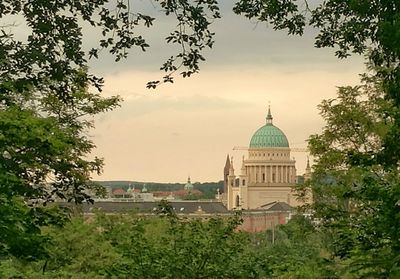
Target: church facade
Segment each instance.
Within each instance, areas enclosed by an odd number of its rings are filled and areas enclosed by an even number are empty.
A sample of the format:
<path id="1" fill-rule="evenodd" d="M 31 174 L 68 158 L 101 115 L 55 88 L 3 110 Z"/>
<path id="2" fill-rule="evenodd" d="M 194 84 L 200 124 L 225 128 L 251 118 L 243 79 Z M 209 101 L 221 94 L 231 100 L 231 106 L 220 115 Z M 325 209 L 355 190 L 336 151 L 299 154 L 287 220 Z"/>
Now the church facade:
<path id="1" fill-rule="evenodd" d="M 269 107 L 265 125 L 261 127 L 255 132 L 250 141 L 247 160 L 243 157 L 240 171 L 236 175 L 233 165 L 233 159 L 228 156 L 224 170 L 224 193 L 223 197 L 224 203 L 228 210 L 237 209 L 259 209 L 268 204 L 275 202 L 283 202 L 293 206 L 300 205 L 296 199 L 293 191 L 293 187 L 296 183 L 296 173 L 295 160 L 291 159 L 289 143 L 284 133 L 277 127 L 273 125 L 273 118 Z"/>

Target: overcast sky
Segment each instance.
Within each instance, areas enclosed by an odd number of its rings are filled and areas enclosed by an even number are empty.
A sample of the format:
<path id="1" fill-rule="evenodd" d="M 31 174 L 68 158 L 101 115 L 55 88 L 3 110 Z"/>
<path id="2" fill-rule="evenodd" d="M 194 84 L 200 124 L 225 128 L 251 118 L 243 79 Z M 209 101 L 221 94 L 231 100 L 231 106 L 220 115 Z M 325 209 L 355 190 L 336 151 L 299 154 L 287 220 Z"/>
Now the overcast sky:
<path id="1" fill-rule="evenodd" d="M 188 79 L 176 78 L 174 85 L 164 85 L 153 91 L 145 89 L 146 82 L 160 78 L 163 73 L 158 70 L 163 61 L 174 53 L 174 49 L 164 44 L 162 40 L 168 33 L 171 23 L 168 19 L 162 18 L 145 34 L 153 48 L 145 53 L 132 51 L 128 60 L 114 64 L 110 56 L 103 56 L 97 61 L 91 62 L 91 70 L 105 77 L 104 95 L 120 95 L 125 99 L 120 108 L 96 118 L 96 128 L 91 134 L 98 147 L 93 154 L 105 158 L 104 174 L 94 179 L 108 180 L 126 180 L 172 182 L 184 182 L 189 174 L 194 182 L 217 181 L 222 179 L 222 170 L 228 153 L 234 157 L 236 171 L 240 170 L 242 152 L 231 150 L 235 146 L 248 146 L 252 134 L 264 124 L 269 101 L 271 105 L 274 122 L 287 136 L 291 147 L 306 147 L 305 139 L 311 134 L 320 132 L 324 124 L 318 113 L 317 105 L 325 98 L 334 98 L 337 86 L 358 84 L 358 74 L 364 70 L 363 59 L 357 56 L 346 60 L 335 59 L 333 49 L 317 49 L 313 47 L 313 30 L 302 37 L 289 37 L 283 32 L 278 32 L 264 24 L 256 24 L 233 14 L 229 5 L 225 3 L 222 10 L 223 18 L 217 22 L 213 28 L 216 33 L 216 42 L 214 48 L 206 53 L 206 62 L 202 64 L 200 73 Z M 297 174 L 304 174 L 306 153 L 291 153 L 296 159 Z M 149 11 L 155 15 L 158 11 L 150 6 Z"/>

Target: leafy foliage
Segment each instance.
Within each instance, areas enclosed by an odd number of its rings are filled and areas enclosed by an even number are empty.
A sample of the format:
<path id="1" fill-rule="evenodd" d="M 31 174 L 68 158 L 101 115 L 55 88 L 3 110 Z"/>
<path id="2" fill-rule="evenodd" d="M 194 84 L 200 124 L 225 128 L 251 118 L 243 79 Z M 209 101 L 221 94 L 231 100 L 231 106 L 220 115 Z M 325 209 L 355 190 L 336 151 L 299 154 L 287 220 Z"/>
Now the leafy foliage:
<path id="1" fill-rule="evenodd" d="M 98 113 L 112 109 L 118 104 L 119 97 L 103 98 L 96 94 L 89 93 L 84 87 L 70 95 L 74 102 L 66 102 L 50 92 L 38 92 L 33 89 L 23 93 L 15 92 L 0 96 L 6 101 L 1 106 L 0 117 L 0 197 L 3 201 L 4 209 L 8 205 L 20 209 L 7 215 L 0 215 L 1 222 L 7 222 L 15 218 L 22 221 L 16 223 L 18 229 L 13 231 L 14 225 L 4 227 L 5 235 L 14 235 L 10 238 L 3 238 L 0 243 L 5 246 L 10 246 L 14 238 L 19 241 L 13 244 L 21 246 L 6 250 L 13 253 L 17 251 L 24 258 L 23 252 L 28 254 L 34 250 L 25 248 L 30 243 L 29 232 L 34 240 L 40 232 L 39 225 L 43 225 L 51 215 L 43 206 L 49 201 L 59 198 L 77 202 L 90 201 L 90 191 L 96 191 L 100 188 L 89 180 L 92 172 L 101 172 L 103 161 L 98 158 L 89 161 L 86 157 L 95 145 L 87 136 L 88 129 L 93 125 L 90 117 Z M 59 215 L 60 221 L 65 219 L 63 215 Z M 25 213 L 31 218 L 25 218 Z"/>
<path id="2" fill-rule="evenodd" d="M 208 219 L 179 219 L 168 208 L 168 204 L 162 204 L 163 211 L 162 215 L 143 217 L 133 213 L 127 214 L 104 215 L 99 212 L 95 217 L 85 221 L 77 215 L 62 229 L 50 226 L 43 231 L 43 235 L 53 240 L 45 246 L 49 257 L 23 265 L 22 261 L 17 259 L 0 261 L 0 273 L 5 278 L 16 276 L 23 278 L 129 278 L 135 277 L 146 278 L 338 278 L 332 261 L 320 255 L 322 244 L 321 237 L 311 224 L 309 220 L 300 216 L 293 219 L 287 225 L 276 228 L 274 244 L 264 233 L 253 235 L 236 231 L 241 216 L 232 216 L 228 218 L 215 217 Z"/>
<path id="3" fill-rule="evenodd" d="M 199 72 L 199 63 L 205 59 L 201 52 L 206 48 L 212 48 L 214 42 L 213 37 L 216 33 L 210 32 L 209 28 L 213 21 L 221 17 L 217 0 L 199 0 L 191 1 L 187 0 L 179 1 L 158 1 L 166 16 L 173 14 L 177 20 L 177 29 L 170 33 L 166 38 L 167 43 L 178 44 L 181 48 L 179 53 L 170 57 L 162 66 L 160 69 L 168 73 L 162 79 L 163 83 L 173 83 L 173 75 L 177 70 L 184 69 L 180 74 L 184 77 L 189 77 L 193 74 Z M 161 82 L 161 80 L 147 82 L 147 88 L 155 88 Z"/>
<path id="4" fill-rule="evenodd" d="M 62 225 L 67 217 L 65 213 L 54 207 L 45 209 L 41 208 L 30 208 L 26 206 L 20 198 L 7 199 L 2 194 L 0 197 L 0 210 L 4 217 L 0 219 L 0 233 L 1 237 L 0 242 L 0 259 L 6 258 L 10 255 L 21 259 L 30 260 L 37 260 L 47 255 L 44 246 L 48 239 L 46 236 L 41 235 L 41 226 L 53 225 L 58 226 Z"/>
<path id="5" fill-rule="evenodd" d="M 328 245 L 333 255 L 343 259 L 351 273 L 355 274 L 355 278 L 394 278 L 398 277 L 399 220 L 399 174 L 397 169 L 388 169 L 381 163 L 380 152 L 383 147 L 386 134 L 390 132 L 395 122 L 391 116 L 397 109 L 391 101 L 385 100 L 382 80 L 364 75 L 362 85 L 354 87 L 343 87 L 339 88 L 337 99 L 323 101 L 320 107 L 322 115 L 327 123 L 321 135 L 313 135 L 309 141 L 311 153 L 316 157 L 316 162 L 312 185 L 315 200 L 314 207 L 316 217 L 320 218 L 322 229 L 332 240 Z"/>
<path id="6" fill-rule="evenodd" d="M 46 1 L 5 0 L 0 3 L 0 17 L 2 21 L 0 29 L 0 190 L 1 208 L 10 215 L 1 214 L 0 223 L 6 225 L 1 229 L 6 237 L 0 240 L 1 254 L 6 257 L 9 252 L 28 258 L 34 256 L 33 249 L 27 249 L 31 240 L 41 239 L 39 226 L 52 219 L 44 206 L 47 202 L 58 198 L 76 202 L 90 201 L 91 191 L 102 191 L 101 187 L 90 181 L 91 173 L 101 173 L 103 162 L 101 158 L 87 159 L 95 145 L 87 134 L 93 126 L 92 120 L 94 115 L 114 109 L 122 99 L 118 97 L 104 98 L 91 90 L 101 91 L 103 79 L 90 73 L 87 66 L 89 59 L 98 58 L 101 51 L 109 51 L 117 61 L 127 57 L 129 48 L 138 48 L 144 51 L 149 47 L 142 35 L 137 32 L 139 26 L 150 27 L 155 19 L 132 9 L 129 0 L 120 0 L 110 3 L 106 0 L 86 1 L 63 0 L 59 1 Z M 179 53 L 161 68 L 167 72 L 166 82 L 172 81 L 171 72 L 183 68 L 182 76 L 189 76 L 198 71 L 200 61 L 205 60 L 200 51 L 213 45 L 213 33 L 208 30 L 213 18 L 220 17 L 215 0 L 197 1 L 156 1 L 166 15 L 176 16 L 178 22 L 177 31 L 172 32 L 166 41 L 181 46 Z M 82 29 L 85 25 L 100 33 L 99 41 L 87 51 L 83 48 L 84 36 Z M 17 18 L 27 30 L 26 36 L 16 33 L 19 29 L 13 22 Z M 59 221 L 63 221 L 65 216 L 59 215 Z"/>
<path id="7" fill-rule="evenodd" d="M 310 26 L 319 30 L 315 43 L 316 47 L 337 47 L 336 55 L 340 58 L 344 58 L 353 53 L 364 54 L 369 46 L 375 49 L 371 54 L 377 65 L 398 59 L 400 54 L 398 31 L 399 27 L 398 1 L 373 1 L 361 0 L 341 1 L 333 0 L 313 2 L 305 0 L 291 0 L 287 1 L 277 0 L 262 1 L 258 0 L 241 0 L 236 3 L 234 10 L 237 14 L 242 14 L 248 18 L 268 22 L 277 30 L 287 30 L 290 35 L 302 35 L 306 27 Z"/>
<path id="8" fill-rule="evenodd" d="M 1 92 L 8 93 L 15 91 L 22 91 L 30 87 L 40 90 L 46 89 L 56 94 L 59 98 L 67 100 L 77 88 L 90 84 L 100 90 L 103 84 L 103 79 L 92 74 L 86 73 L 76 78 L 81 69 L 87 66 L 88 58 L 98 58 L 100 52 L 107 50 L 114 56 L 116 61 L 127 57 L 129 48 L 137 47 L 144 52 L 149 46 L 143 36 L 136 31 L 139 26 L 149 27 L 153 25 L 155 18 L 132 9 L 130 0 L 119 0 L 109 4 L 107 0 L 91 1 L 78 1 L 66 0 L 53 2 L 45 1 L 13 1 L 7 0 L 0 3 L 0 18 L 4 18 L 10 23 L 14 17 L 23 17 L 32 33 L 24 40 L 16 40 L 13 31 L 13 24 L 5 25 L 1 28 L 0 41 L 0 59 L 5 62 L 0 67 L 0 74 L 2 81 Z M 216 0 L 184 1 L 161 1 L 154 1 L 160 5 L 163 13 L 168 16 L 174 16 L 177 20 L 177 28 L 165 39 L 169 43 L 180 45 L 179 53 L 174 55 L 160 68 L 167 73 L 162 82 L 173 82 L 172 73 L 181 68 L 185 69 L 180 73 L 185 77 L 199 71 L 199 62 L 205 60 L 201 53 L 204 48 L 211 48 L 213 44 L 213 34 L 209 29 L 212 20 L 220 17 L 219 10 Z M 84 24 L 91 26 L 95 30 L 101 31 L 101 37 L 96 45 L 86 52 L 82 45 L 84 37 L 82 30 Z M 154 88 L 160 81 L 148 83 L 148 88 Z"/>

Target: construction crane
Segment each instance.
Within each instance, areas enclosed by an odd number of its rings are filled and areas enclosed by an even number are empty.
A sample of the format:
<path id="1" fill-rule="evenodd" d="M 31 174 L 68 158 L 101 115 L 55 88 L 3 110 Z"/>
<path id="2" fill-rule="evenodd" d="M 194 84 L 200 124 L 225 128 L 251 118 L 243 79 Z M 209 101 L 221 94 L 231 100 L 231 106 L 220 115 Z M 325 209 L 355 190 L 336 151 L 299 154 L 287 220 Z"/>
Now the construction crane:
<path id="1" fill-rule="evenodd" d="M 308 154 L 309 150 L 306 148 L 290 148 L 290 151 L 295 152 L 307 152 Z M 250 148 L 243 146 L 237 146 L 233 147 L 233 150 L 247 150 Z"/>

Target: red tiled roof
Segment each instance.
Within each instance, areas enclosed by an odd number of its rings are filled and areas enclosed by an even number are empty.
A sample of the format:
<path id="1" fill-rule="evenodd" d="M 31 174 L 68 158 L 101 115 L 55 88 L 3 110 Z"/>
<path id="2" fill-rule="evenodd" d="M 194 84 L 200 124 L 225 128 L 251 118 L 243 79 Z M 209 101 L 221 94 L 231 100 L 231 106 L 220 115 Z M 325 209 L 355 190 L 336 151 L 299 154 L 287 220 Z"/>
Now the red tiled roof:
<path id="1" fill-rule="evenodd" d="M 171 193 L 172 192 L 168 192 L 156 191 L 157 192 L 153 192 L 153 196 L 158 197 L 166 197 L 170 195 Z"/>
<path id="2" fill-rule="evenodd" d="M 118 189 L 114 189 L 112 193 L 115 195 L 121 195 L 126 194 L 126 191 L 122 188 L 116 188 Z"/>

